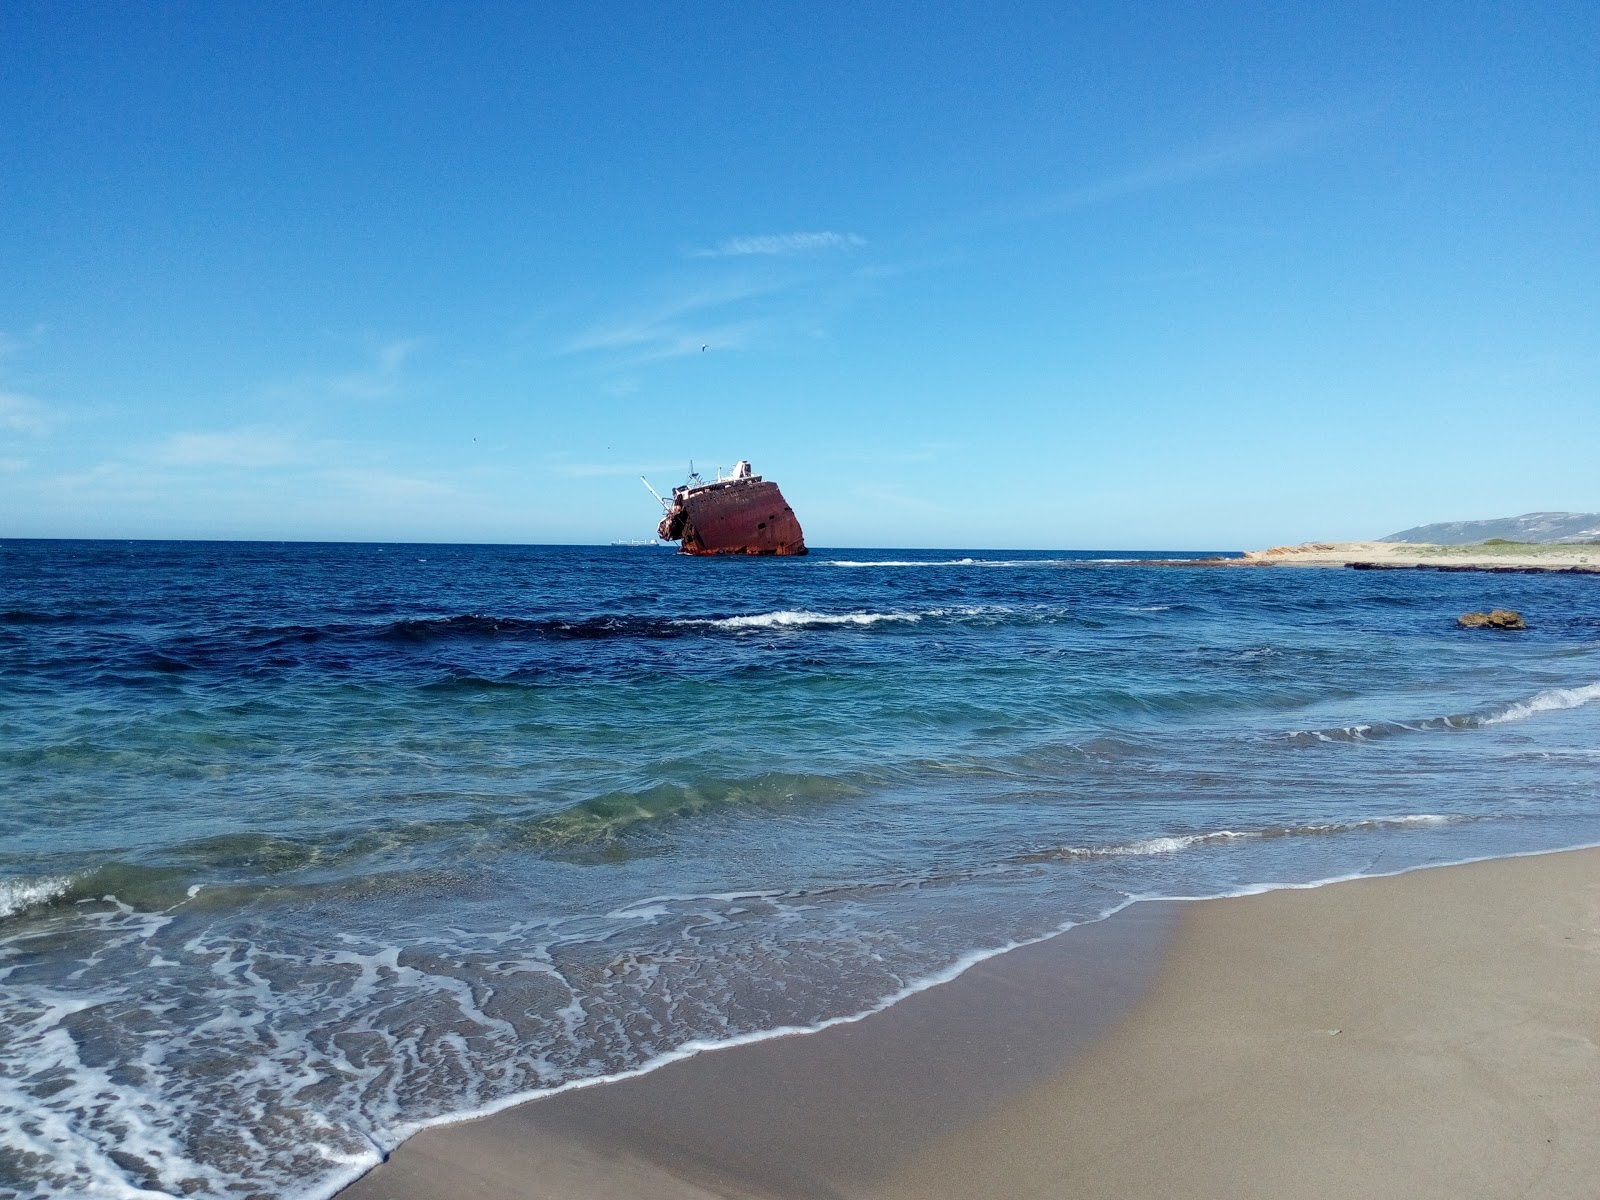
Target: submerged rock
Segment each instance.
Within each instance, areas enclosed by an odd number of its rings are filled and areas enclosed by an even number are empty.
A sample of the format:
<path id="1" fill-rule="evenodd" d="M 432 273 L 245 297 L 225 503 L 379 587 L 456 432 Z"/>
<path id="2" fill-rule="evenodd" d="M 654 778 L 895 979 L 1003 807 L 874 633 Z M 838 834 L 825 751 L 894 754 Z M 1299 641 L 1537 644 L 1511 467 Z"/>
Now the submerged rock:
<path id="1" fill-rule="evenodd" d="M 1466 613 L 1458 618 L 1458 626 L 1465 628 L 1487 628 L 1511 630 L 1523 630 L 1527 628 L 1524 618 L 1517 611 L 1505 609 L 1495 609 L 1488 613 L 1478 612 Z"/>

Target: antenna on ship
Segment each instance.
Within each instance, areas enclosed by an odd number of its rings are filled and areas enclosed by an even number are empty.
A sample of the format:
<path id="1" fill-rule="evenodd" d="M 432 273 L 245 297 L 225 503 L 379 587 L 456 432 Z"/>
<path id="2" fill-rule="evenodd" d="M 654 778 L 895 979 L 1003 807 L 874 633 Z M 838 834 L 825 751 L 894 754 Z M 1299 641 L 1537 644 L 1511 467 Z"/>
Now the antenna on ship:
<path id="1" fill-rule="evenodd" d="M 643 475 L 640 476 L 641 481 L 661 505 L 665 509 L 670 507 L 669 503 L 658 493 Z"/>

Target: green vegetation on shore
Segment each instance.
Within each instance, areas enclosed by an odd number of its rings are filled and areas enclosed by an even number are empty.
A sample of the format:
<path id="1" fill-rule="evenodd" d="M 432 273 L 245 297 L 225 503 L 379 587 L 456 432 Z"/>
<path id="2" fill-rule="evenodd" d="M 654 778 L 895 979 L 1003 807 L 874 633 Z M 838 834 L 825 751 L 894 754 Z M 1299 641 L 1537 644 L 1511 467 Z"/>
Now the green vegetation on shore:
<path id="1" fill-rule="evenodd" d="M 1589 543 L 1543 543 L 1519 542 L 1502 539 L 1490 539 L 1479 543 L 1462 545 L 1417 545 L 1413 548 L 1418 556 L 1463 557 L 1479 557 L 1487 552 L 1497 556 L 1566 557 L 1591 548 L 1600 554 L 1600 545 Z"/>

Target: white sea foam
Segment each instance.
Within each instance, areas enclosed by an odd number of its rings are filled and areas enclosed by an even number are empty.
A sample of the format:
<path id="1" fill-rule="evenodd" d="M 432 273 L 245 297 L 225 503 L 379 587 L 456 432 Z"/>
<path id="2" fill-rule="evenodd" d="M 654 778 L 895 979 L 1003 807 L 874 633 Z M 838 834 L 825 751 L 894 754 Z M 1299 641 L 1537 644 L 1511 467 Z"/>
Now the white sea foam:
<path id="1" fill-rule="evenodd" d="M 1526 700 L 1513 703 L 1496 713 L 1482 718 L 1481 724 L 1488 725 L 1519 721 L 1540 713 L 1574 708 L 1600 700 L 1600 681 L 1588 685 L 1571 688 L 1560 688 L 1543 691 Z"/>
<path id="2" fill-rule="evenodd" d="M 1204 833 L 1160 837 L 1104 846 L 1067 846 L 1054 853 L 1064 857 L 1115 857 L 1161 855 L 1173 854 L 1193 846 L 1260 837 L 1258 832 L 1222 830 Z"/>
<path id="3" fill-rule="evenodd" d="M 933 619 L 956 616 L 979 616 L 1008 610 L 965 606 L 909 612 L 878 612 L 826 613 L 804 610 L 785 610 L 720 618 L 686 618 L 673 623 L 684 626 L 729 630 L 825 628 L 832 627 L 863 627 L 886 623 L 915 623 L 927 618 Z"/>
<path id="4" fill-rule="evenodd" d="M 1403 722 L 1384 722 L 1356 724 L 1319 730 L 1295 730 L 1286 735 L 1292 740 L 1312 740 L 1322 742 L 1341 742 L 1364 741 L 1403 732 L 1416 733 L 1451 731 L 1478 728 L 1525 720 L 1539 714 L 1572 709 L 1600 700 L 1600 682 L 1575 687 L 1548 689 L 1524 700 L 1509 703 L 1489 712 L 1461 714 Z"/>
<path id="5" fill-rule="evenodd" d="M 885 622 L 915 622 L 921 620 L 923 613 L 888 613 L 868 612 L 831 614 L 800 610 L 781 610 L 772 612 L 713 619 L 686 619 L 676 623 L 684 625 L 733 629 L 819 627 L 834 626 L 867 626 Z"/>
<path id="6" fill-rule="evenodd" d="M 72 876 L 53 876 L 40 878 L 0 880 L 0 918 L 4 918 L 34 906 L 48 902 L 64 894 L 72 883 Z"/>
<path id="7" fill-rule="evenodd" d="M 827 560 L 828 565 L 847 568 L 920 568 L 943 567 L 1027 567 L 1060 566 L 1086 562 L 1135 561 L 1120 559 L 1053 559 L 993 560 L 967 557 L 950 560 Z"/>
<path id="8" fill-rule="evenodd" d="M 1326 822 L 1287 826 L 1274 826 L 1250 830 L 1219 830 L 1180 835 L 1166 836 L 1101 846 L 1067 846 L 1039 855 L 1029 855 L 1029 859 L 1130 857 L 1171 855 L 1192 848 L 1246 840 L 1259 840 L 1294 837 L 1312 837 L 1343 833 L 1435 827 L 1471 819 L 1466 817 L 1435 814 L 1407 814 L 1345 822 Z"/>

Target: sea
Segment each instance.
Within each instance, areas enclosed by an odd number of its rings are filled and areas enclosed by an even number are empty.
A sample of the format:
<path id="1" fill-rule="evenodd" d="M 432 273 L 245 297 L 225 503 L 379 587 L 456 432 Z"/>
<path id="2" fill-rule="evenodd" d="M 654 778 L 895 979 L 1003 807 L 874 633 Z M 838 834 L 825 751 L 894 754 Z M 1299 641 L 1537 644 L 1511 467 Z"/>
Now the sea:
<path id="1" fill-rule="evenodd" d="M 805 559 L 695 559 L 652 548 L 0 540 L 0 1197 L 329 1197 L 418 1129 L 583 1083 L 635 1073 L 703 1048 L 859 1018 L 1001 951 L 1104 918 L 1140 898 L 1219 896 L 1600 842 L 1600 576 L 1136 565 L 1153 552 L 815 550 Z M 1458 630 L 1457 615 L 1497 606 L 1524 613 L 1526 633 Z"/>

